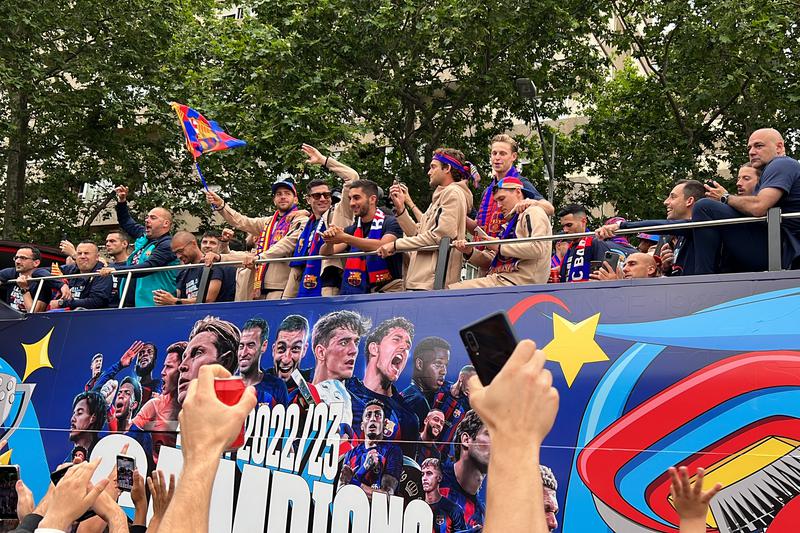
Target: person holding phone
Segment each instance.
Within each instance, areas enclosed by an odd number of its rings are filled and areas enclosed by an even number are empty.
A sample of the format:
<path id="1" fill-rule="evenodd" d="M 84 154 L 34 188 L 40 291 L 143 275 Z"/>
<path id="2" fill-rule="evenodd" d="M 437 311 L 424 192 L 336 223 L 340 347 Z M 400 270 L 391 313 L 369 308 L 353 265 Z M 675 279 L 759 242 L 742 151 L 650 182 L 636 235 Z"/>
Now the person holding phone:
<path id="1" fill-rule="evenodd" d="M 552 245 L 550 241 L 537 241 L 486 246 L 482 251 L 467 245 L 464 240 L 454 242 L 454 247 L 462 253 L 470 263 L 482 269 L 488 269 L 487 276 L 463 281 L 449 285 L 449 289 L 480 288 L 546 283 L 549 276 Z M 504 223 L 499 236 L 500 240 L 552 235 L 552 229 L 545 211 L 537 205 L 530 205 L 521 213 L 517 213 L 516 208 L 523 199 L 523 184 L 518 177 L 506 177 L 498 182 L 494 190 L 494 200 L 499 207 Z"/>

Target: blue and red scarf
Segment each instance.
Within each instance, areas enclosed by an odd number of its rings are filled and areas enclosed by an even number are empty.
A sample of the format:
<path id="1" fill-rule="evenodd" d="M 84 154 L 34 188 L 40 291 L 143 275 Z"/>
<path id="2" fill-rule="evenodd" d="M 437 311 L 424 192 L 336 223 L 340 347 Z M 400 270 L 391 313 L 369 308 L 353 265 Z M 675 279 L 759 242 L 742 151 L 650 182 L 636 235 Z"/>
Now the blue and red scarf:
<path id="1" fill-rule="evenodd" d="M 346 260 L 340 294 L 362 294 L 369 293 L 371 288 L 385 284 L 393 280 L 386 261 L 377 255 L 351 257 Z M 375 214 L 371 223 L 367 238 L 373 240 L 378 240 L 382 239 L 385 215 L 379 208 Z M 359 238 L 364 238 L 364 231 L 359 217 L 353 236 Z M 350 252 L 362 251 L 351 245 Z"/>
<path id="2" fill-rule="evenodd" d="M 488 271 L 489 274 L 496 273 L 507 273 L 514 272 L 518 270 L 519 259 L 515 258 L 510 258 L 503 256 L 498 252 L 493 259 Z M 500 238 L 504 240 L 516 238 L 516 223 L 519 214 L 515 212 L 511 219 L 508 222 Z"/>
<path id="3" fill-rule="evenodd" d="M 493 196 L 495 186 L 499 180 L 494 176 L 484 191 L 476 219 L 477 225 L 483 229 L 490 237 L 495 238 L 500 234 L 502 217 L 499 207 Z M 512 177 L 520 178 L 520 175 L 516 167 L 512 166 L 505 175 L 501 178 Z"/>
<path id="4" fill-rule="evenodd" d="M 324 219 L 317 220 L 313 214 L 308 220 L 299 238 L 293 255 L 297 257 L 313 255 L 317 255 L 323 243 L 322 234 L 326 229 L 326 225 Z M 322 260 L 300 260 L 290 262 L 289 267 L 303 267 L 303 271 L 298 292 L 298 297 L 306 297 L 321 296 L 322 283 L 320 279 Z"/>
<path id="5" fill-rule="evenodd" d="M 581 282 L 590 280 L 590 259 L 587 255 L 592 247 L 593 237 L 585 237 L 576 242 L 572 242 L 563 261 L 566 269 L 566 277 L 564 281 L 569 282 Z"/>

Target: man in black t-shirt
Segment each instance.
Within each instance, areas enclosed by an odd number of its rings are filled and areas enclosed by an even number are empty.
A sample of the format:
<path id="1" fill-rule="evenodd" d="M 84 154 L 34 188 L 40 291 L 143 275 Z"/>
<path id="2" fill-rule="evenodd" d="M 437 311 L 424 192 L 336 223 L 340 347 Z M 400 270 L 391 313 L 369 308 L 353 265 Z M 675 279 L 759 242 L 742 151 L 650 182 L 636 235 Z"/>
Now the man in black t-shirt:
<path id="1" fill-rule="evenodd" d="M 377 208 L 378 194 L 378 185 L 369 180 L 356 180 L 351 183 L 349 194 L 349 203 L 355 217 L 355 223 L 347 228 L 332 226 L 323 233 L 324 244 L 319 251 L 323 256 L 350 251 L 375 251 L 383 245 L 403 237 L 402 229 L 394 216 L 384 213 Z M 355 294 L 373 292 L 395 292 L 403 290 L 402 271 L 402 255 L 396 254 L 384 259 L 374 255 L 348 258 L 346 262 L 342 282 L 341 294 Z"/>
<path id="2" fill-rule="evenodd" d="M 39 267 L 41 256 L 39 249 L 31 247 L 22 247 L 17 250 L 14 260 L 15 266 L 0 270 L 0 282 L 5 290 L 4 301 L 12 308 L 21 312 L 30 312 L 33 305 L 33 298 L 37 290 L 39 281 L 28 281 L 28 278 L 50 276 L 50 271 Z M 52 299 L 52 293 L 61 289 L 63 282 L 56 280 L 47 280 L 39 295 L 34 312 L 40 312 L 44 310 Z M 5 284 L 10 280 L 18 280 L 15 284 Z"/>
<path id="3" fill-rule="evenodd" d="M 782 136 L 777 130 L 768 128 L 756 130 L 748 139 L 748 152 L 751 165 L 763 172 L 753 195 L 744 196 L 724 194 L 716 201 L 713 187 L 706 186 L 708 197 L 699 201 L 692 213 L 692 221 L 706 221 L 751 216 L 758 217 L 765 216 L 771 207 L 780 207 L 783 213 L 800 212 L 800 162 L 787 156 Z M 765 271 L 768 267 L 767 244 L 767 227 L 763 222 L 699 228 L 694 229 L 696 273 Z M 788 219 L 781 223 L 781 259 L 783 268 L 800 268 L 800 220 Z"/>
<path id="4" fill-rule="evenodd" d="M 86 277 L 68 278 L 69 298 L 54 299 L 49 306 L 53 309 L 75 309 L 79 308 L 88 309 L 99 309 L 106 308 L 111 300 L 113 283 L 111 277 Z M 99 251 L 97 245 L 90 241 L 83 241 L 76 247 L 75 265 L 66 265 L 62 268 L 62 272 L 67 275 L 81 273 L 98 272 L 104 265 L 99 260 Z"/>
<path id="5" fill-rule="evenodd" d="M 182 231 L 175 234 L 172 239 L 171 246 L 173 252 L 183 264 L 197 264 L 198 266 L 181 270 L 178 275 L 176 284 L 177 288 L 177 294 L 173 295 L 163 290 L 155 291 L 154 300 L 157 305 L 192 304 L 197 302 L 199 288 L 204 266 L 202 262 L 203 255 L 194 236 L 190 232 Z M 214 302 L 233 301 L 235 290 L 235 279 L 229 276 L 226 278 L 223 268 L 212 268 L 207 292 L 204 303 Z"/>

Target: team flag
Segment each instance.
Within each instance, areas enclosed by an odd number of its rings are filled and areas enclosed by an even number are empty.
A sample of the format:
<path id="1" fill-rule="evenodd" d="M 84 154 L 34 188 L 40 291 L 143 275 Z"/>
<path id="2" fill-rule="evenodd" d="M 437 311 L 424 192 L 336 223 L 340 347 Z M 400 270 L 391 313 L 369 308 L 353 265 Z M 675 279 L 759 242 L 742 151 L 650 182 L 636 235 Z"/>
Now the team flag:
<path id="1" fill-rule="evenodd" d="M 193 108 L 172 101 L 171 105 L 180 119 L 186 138 L 187 148 L 195 159 L 205 153 L 224 150 L 246 145 L 246 142 L 235 138 L 225 133 L 215 121 L 208 120 Z"/>

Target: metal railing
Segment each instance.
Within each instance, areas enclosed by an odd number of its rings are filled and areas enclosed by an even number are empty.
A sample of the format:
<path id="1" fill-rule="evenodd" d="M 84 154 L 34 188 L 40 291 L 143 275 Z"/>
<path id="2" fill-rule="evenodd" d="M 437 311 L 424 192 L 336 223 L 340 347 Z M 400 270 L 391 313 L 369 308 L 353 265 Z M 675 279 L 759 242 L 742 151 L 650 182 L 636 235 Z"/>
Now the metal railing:
<path id="1" fill-rule="evenodd" d="M 771 208 L 765 217 L 742 217 L 709 221 L 666 224 L 617 230 L 614 235 L 627 235 L 652 232 L 669 234 L 669 230 L 678 230 L 766 222 L 768 242 L 768 271 L 777 271 L 782 269 L 780 227 L 783 219 L 800 219 L 800 212 L 796 213 L 782 214 L 780 208 Z M 203 267 L 198 288 L 197 303 L 205 303 L 212 268 L 225 267 L 244 266 L 244 261 L 220 261 L 209 267 L 202 264 L 185 264 L 122 270 L 109 275 L 126 277 L 118 308 L 123 307 L 134 276 L 140 276 L 155 272 Z M 451 252 L 453 248 L 452 239 L 444 236 L 439 245 L 426 246 L 407 251 L 438 251 L 433 290 L 445 289 L 444 285 Z M 561 240 L 567 238 L 571 240 L 596 236 L 594 232 L 568 234 L 555 234 L 522 238 L 473 241 L 465 242 L 466 246 L 476 246 Z M 254 262 L 258 265 L 263 264 L 299 261 L 340 259 L 377 255 L 376 251 L 362 252 L 364 251 L 327 255 L 297 256 L 259 259 Z M 29 281 L 59 280 L 82 277 L 89 278 L 102 275 L 96 272 L 29 278 Z M 38 283 L 33 300 L 33 309 L 39 300 L 44 283 Z M 8 280 L 9 285 L 16 280 Z"/>

